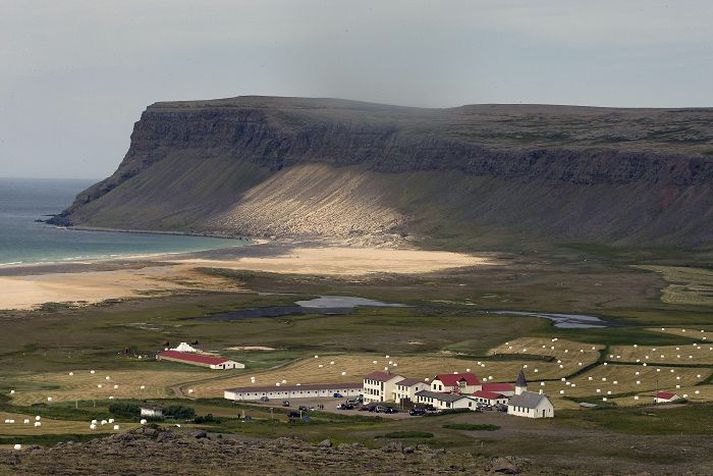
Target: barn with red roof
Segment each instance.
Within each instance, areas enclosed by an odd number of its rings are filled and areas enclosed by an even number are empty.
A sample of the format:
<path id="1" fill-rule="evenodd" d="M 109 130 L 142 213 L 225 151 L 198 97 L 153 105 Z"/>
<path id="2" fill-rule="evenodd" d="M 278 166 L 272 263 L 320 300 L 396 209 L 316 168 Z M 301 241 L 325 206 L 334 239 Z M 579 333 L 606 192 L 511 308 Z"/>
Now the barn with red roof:
<path id="1" fill-rule="evenodd" d="M 205 367 L 212 369 L 229 370 L 227 369 L 245 368 L 244 364 L 215 355 L 189 352 L 184 352 L 173 350 L 167 350 L 157 354 L 157 360 L 164 360 Z"/>

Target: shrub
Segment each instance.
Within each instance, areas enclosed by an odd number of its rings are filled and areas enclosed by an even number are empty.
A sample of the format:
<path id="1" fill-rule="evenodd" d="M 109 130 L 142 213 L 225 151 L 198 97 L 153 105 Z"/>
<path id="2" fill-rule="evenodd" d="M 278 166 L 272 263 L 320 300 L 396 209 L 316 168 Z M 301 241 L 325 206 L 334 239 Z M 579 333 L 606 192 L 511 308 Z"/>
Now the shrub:
<path id="1" fill-rule="evenodd" d="M 500 426 L 491 424 L 479 424 L 457 423 L 452 423 L 443 425 L 444 428 L 451 429 L 473 431 L 494 431 L 500 429 Z"/>
<path id="2" fill-rule="evenodd" d="M 110 413 L 117 416 L 132 418 L 140 416 L 141 410 L 139 405 L 131 403 L 123 403 L 119 402 L 110 404 L 108 408 Z"/>
<path id="3" fill-rule="evenodd" d="M 199 424 L 214 423 L 218 424 L 222 422 L 221 418 L 216 417 L 212 414 L 208 414 L 203 416 L 198 416 L 194 418 L 194 423 Z"/>
<path id="4" fill-rule="evenodd" d="M 163 413 L 165 417 L 176 419 L 191 419 L 195 417 L 195 410 L 191 407 L 186 406 L 182 405 L 172 405 L 164 408 Z"/>

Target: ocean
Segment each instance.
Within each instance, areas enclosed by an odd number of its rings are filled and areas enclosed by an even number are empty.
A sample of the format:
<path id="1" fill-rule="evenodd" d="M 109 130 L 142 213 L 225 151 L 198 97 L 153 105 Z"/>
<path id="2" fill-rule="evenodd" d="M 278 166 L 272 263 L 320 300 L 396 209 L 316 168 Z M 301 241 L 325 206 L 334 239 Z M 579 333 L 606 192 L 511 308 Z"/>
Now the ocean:
<path id="1" fill-rule="evenodd" d="M 159 234 L 86 231 L 61 228 L 34 221 L 59 212 L 72 203 L 76 194 L 92 184 L 93 180 L 15 179 L 0 178 L 0 265 L 51 262 L 62 262 L 87 259 L 107 258 L 156 253 L 173 253 L 212 250 L 246 245 L 248 241 L 201 237 Z"/>

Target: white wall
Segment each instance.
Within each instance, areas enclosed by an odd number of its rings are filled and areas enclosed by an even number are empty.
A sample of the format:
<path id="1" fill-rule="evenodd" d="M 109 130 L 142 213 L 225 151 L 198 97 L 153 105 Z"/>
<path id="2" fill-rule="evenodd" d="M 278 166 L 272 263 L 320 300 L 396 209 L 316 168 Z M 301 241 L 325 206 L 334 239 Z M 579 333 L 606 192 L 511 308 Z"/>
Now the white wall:
<path id="1" fill-rule="evenodd" d="M 508 414 L 518 416 L 530 418 L 554 418 L 554 409 L 551 403 L 547 398 L 546 400 L 541 401 L 535 409 L 520 408 L 508 404 Z"/>
<path id="2" fill-rule="evenodd" d="M 240 401 L 257 401 L 266 396 L 271 399 L 288 399 L 311 398 L 328 398 L 333 397 L 334 393 L 339 393 L 346 397 L 356 397 L 362 393 L 362 388 L 352 388 L 335 386 L 329 389 L 314 390 L 280 389 L 276 386 L 275 390 L 265 391 L 252 391 L 236 392 L 228 390 L 224 390 L 224 398 L 229 400 Z"/>

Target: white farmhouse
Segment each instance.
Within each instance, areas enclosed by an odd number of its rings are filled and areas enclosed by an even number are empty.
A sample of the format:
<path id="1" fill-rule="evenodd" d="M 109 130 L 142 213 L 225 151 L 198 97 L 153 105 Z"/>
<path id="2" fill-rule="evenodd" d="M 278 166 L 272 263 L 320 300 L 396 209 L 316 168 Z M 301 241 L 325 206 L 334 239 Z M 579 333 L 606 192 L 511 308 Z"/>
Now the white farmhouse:
<path id="1" fill-rule="evenodd" d="M 416 395 L 418 392 L 429 389 L 430 387 L 428 383 L 422 380 L 410 378 L 405 379 L 397 382 L 396 385 L 395 402 L 400 404 L 410 402 L 417 403 Z"/>
<path id="2" fill-rule="evenodd" d="M 380 371 L 376 371 L 366 375 L 363 379 L 363 387 L 362 391 L 363 395 L 364 403 L 396 401 L 396 384 L 405 379 L 403 376 Z"/>
<path id="3" fill-rule="evenodd" d="M 517 378 L 515 389 L 515 395 L 510 398 L 507 405 L 507 413 L 510 415 L 532 418 L 550 418 L 554 417 L 554 409 L 552 404 L 548 397 L 544 394 L 527 391 L 527 383 L 524 374 L 521 370 Z"/>
<path id="4" fill-rule="evenodd" d="M 508 401 L 508 397 L 499 393 L 482 390 L 475 392 L 470 397 L 480 404 L 490 405 L 493 406 L 499 404 L 505 405 Z"/>
<path id="5" fill-rule="evenodd" d="M 482 389 L 482 386 L 479 378 L 475 375 L 471 373 L 455 373 L 451 374 L 439 374 L 434 377 L 431 383 L 431 391 L 434 392 L 457 393 L 463 394 L 476 392 Z"/>
<path id="6" fill-rule="evenodd" d="M 424 405 L 429 405 L 438 410 L 461 409 L 468 409 L 475 410 L 477 407 L 477 402 L 468 396 L 451 393 L 431 392 L 433 391 L 424 390 L 416 393 L 417 403 Z"/>

